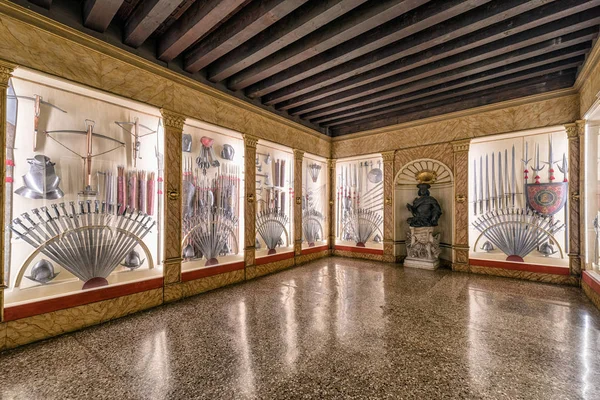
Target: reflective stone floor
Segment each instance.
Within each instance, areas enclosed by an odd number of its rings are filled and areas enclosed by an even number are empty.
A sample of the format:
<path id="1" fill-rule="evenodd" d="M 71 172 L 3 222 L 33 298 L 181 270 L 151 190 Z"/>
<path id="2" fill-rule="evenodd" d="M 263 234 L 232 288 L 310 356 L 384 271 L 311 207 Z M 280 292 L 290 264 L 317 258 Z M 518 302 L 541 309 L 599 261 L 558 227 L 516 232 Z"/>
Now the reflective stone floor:
<path id="1" fill-rule="evenodd" d="M 444 271 L 430 272 L 377 263 L 336 258 L 329 258 L 236 286 L 225 288 L 86 330 L 0 354 L 0 397 L 4 399 L 76 399 L 89 398 L 124 399 L 349 398 L 437 399 L 441 398 L 494 399 L 600 399 L 600 314 L 578 289 Z"/>

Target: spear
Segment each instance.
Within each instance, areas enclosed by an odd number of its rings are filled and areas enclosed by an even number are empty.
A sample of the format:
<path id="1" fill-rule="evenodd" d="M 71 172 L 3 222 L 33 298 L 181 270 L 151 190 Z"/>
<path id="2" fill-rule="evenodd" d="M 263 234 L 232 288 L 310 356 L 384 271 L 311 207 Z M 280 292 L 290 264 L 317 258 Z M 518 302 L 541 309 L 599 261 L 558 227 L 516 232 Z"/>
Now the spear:
<path id="1" fill-rule="evenodd" d="M 485 174 L 485 179 L 486 191 L 485 196 L 486 208 L 486 212 L 490 210 L 490 203 L 489 196 L 490 198 L 489 183 L 488 164 L 488 156 L 486 153 L 486 159 L 485 170 L 486 176 Z"/>
<path id="2" fill-rule="evenodd" d="M 492 208 L 495 209 L 497 208 L 496 204 L 497 198 L 496 186 L 495 179 L 495 158 L 494 160 L 495 155 L 493 151 L 491 161 L 492 188 Z"/>
<path id="3" fill-rule="evenodd" d="M 554 174 L 553 164 L 557 163 L 553 160 L 553 150 L 552 137 L 550 134 L 549 139 L 549 158 L 548 162 L 543 162 L 543 163 L 548 165 L 549 167 L 549 181 L 551 182 L 555 179 Z"/>
<path id="4" fill-rule="evenodd" d="M 513 208 L 515 206 L 516 186 L 515 162 L 515 147 L 513 144 L 512 149 L 512 173 L 511 178 L 512 200 L 512 204 Z"/>
<path id="5" fill-rule="evenodd" d="M 479 178 L 480 182 L 480 186 L 479 191 L 480 189 L 479 195 L 480 209 L 480 213 L 483 213 L 483 169 L 482 164 L 483 166 L 483 160 L 481 155 L 480 157 L 480 161 L 479 166 L 480 174 Z"/>
<path id="6" fill-rule="evenodd" d="M 540 179 L 539 172 L 544 169 L 545 165 L 540 167 L 539 150 L 539 146 L 540 145 L 536 144 L 536 151 L 535 160 L 536 166 L 531 168 L 536 174 L 537 175 L 534 177 L 536 185 L 540 183 Z"/>
<path id="7" fill-rule="evenodd" d="M 563 182 L 568 182 L 568 176 L 567 178 L 568 170 L 568 166 L 567 162 L 566 155 L 567 154 L 563 153 L 562 165 L 563 166 L 559 165 L 558 166 L 559 171 L 563 174 Z"/>
<path id="8" fill-rule="evenodd" d="M 474 166 L 473 171 L 474 169 L 474 200 L 473 204 L 474 210 L 474 215 L 477 215 L 477 176 L 476 161 L 474 158 L 473 162 Z"/>
<path id="9" fill-rule="evenodd" d="M 504 164 L 505 170 L 504 169 L 505 187 L 505 195 L 506 197 L 505 202 L 505 206 L 508 208 L 510 193 L 508 166 L 508 151 L 509 150 L 505 149 L 504 157 L 505 161 L 505 166 Z"/>
<path id="10" fill-rule="evenodd" d="M 527 167 L 527 166 L 531 160 L 531 159 L 528 158 L 528 142 L 525 142 L 525 158 L 521 160 L 523 162 L 524 166 L 524 183 L 525 181 L 523 193 L 524 199 L 524 201 L 525 206 L 527 202 L 526 199 L 526 189 L 528 182 L 528 175 L 529 171 Z"/>
<path id="11" fill-rule="evenodd" d="M 498 154 L 498 173 L 499 177 L 498 184 L 499 186 L 498 203 L 499 208 L 502 208 L 502 206 L 504 195 L 504 188 L 502 172 L 502 155 L 500 151 Z"/>

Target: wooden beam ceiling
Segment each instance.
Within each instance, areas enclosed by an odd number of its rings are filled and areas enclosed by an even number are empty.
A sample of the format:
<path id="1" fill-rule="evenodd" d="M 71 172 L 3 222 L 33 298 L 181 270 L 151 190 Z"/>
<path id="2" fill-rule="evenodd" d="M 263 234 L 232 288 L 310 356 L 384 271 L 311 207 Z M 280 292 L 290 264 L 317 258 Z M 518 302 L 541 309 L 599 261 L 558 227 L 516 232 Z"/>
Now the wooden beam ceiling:
<path id="1" fill-rule="evenodd" d="M 22 5 L 36 4 L 33 10 L 81 29 L 90 28 L 102 33 L 102 38 L 112 43 L 121 41 L 125 48 L 187 76 L 327 134 L 338 136 L 571 86 L 599 32 L 600 18 L 600 0 L 144 0 L 85 0 L 80 2 L 43 0 L 11 0 Z M 82 16 L 79 24 L 65 15 Z"/>

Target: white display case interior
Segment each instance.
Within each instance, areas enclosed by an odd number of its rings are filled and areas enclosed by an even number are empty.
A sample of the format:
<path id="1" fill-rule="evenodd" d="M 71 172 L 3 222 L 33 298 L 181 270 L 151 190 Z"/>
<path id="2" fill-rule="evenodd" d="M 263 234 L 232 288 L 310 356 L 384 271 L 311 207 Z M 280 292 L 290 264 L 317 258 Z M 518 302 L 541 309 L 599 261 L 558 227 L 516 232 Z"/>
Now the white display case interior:
<path id="1" fill-rule="evenodd" d="M 243 261 L 244 204 L 243 200 L 244 180 L 244 144 L 241 135 L 236 132 L 197 121 L 188 119 L 183 129 L 182 148 L 182 163 L 183 167 L 182 186 L 182 271 L 185 271 Z"/>
<path id="2" fill-rule="evenodd" d="M 383 158 L 379 155 L 365 156 L 338 160 L 336 164 L 336 181 L 337 185 L 336 206 L 336 244 L 346 246 L 365 247 L 383 249 L 383 199 L 384 195 L 383 182 Z"/>
<path id="3" fill-rule="evenodd" d="M 260 140 L 257 146 L 257 154 L 255 162 L 256 170 L 256 197 L 257 201 L 256 208 L 256 258 L 289 252 L 293 252 L 293 203 L 294 193 L 293 170 L 294 157 L 291 149 L 283 146 Z"/>
<path id="4" fill-rule="evenodd" d="M 329 234 L 326 216 L 328 188 L 327 175 L 327 165 L 325 159 L 309 154 L 304 154 L 302 166 L 302 174 L 303 178 L 302 189 L 302 248 L 309 248 L 327 245 L 327 238 Z"/>
<path id="5" fill-rule="evenodd" d="M 469 241 L 471 258 L 529 264 L 568 267 L 568 146 L 568 141 L 564 126 L 556 127 L 507 134 L 472 140 L 469 152 Z"/>
<path id="6" fill-rule="evenodd" d="M 6 272 L 5 304 L 9 306 L 116 284 L 121 284 L 162 276 L 160 263 L 162 247 L 161 227 L 163 210 L 161 202 L 163 135 L 158 109 L 21 68 L 14 72 L 8 95 L 7 164 L 5 194 L 6 237 L 4 252 Z"/>

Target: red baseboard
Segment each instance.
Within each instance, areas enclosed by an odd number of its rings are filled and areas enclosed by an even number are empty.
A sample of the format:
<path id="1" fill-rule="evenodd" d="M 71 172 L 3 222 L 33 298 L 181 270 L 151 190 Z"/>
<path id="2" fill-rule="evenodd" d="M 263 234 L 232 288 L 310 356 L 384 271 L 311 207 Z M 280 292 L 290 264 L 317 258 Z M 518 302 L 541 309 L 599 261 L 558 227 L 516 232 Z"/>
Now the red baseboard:
<path id="1" fill-rule="evenodd" d="M 582 278 L 585 283 L 595 292 L 600 295 L 600 281 L 598 278 L 591 274 L 586 271 L 584 271 L 582 275 Z"/>
<path id="2" fill-rule="evenodd" d="M 335 245 L 334 248 L 336 250 L 346 251 L 358 253 L 372 254 L 383 255 L 383 249 L 376 249 L 364 247 L 347 246 Z"/>
<path id="3" fill-rule="evenodd" d="M 289 252 L 278 254 L 271 255 L 262 257 L 255 260 L 255 264 L 258 265 L 262 265 L 270 263 L 287 259 L 294 258 L 294 252 L 292 251 L 290 252 Z"/>
<path id="4" fill-rule="evenodd" d="M 312 247 L 302 249 L 301 254 L 304 255 L 311 254 L 323 251 L 328 250 L 328 245 L 322 245 L 324 246 Z"/>
<path id="5" fill-rule="evenodd" d="M 11 321 L 42 314 L 60 310 L 79 306 L 120 297 L 163 287 L 163 278 L 160 277 L 142 281 L 111 286 L 104 288 L 67 295 L 57 298 L 48 299 L 20 305 L 13 306 L 7 305 L 4 311 L 4 321 Z"/>
<path id="6" fill-rule="evenodd" d="M 184 282 L 217 275 L 228 272 L 244 269 L 245 265 L 244 261 L 240 261 L 232 263 L 201 268 L 196 270 L 182 272 L 181 279 Z"/>
<path id="7" fill-rule="evenodd" d="M 469 265 L 505 269 L 549 274 L 560 275 L 569 275 L 570 273 L 568 267 L 563 267 L 543 265 L 533 264 L 514 262 L 493 260 L 475 259 L 469 259 Z"/>

